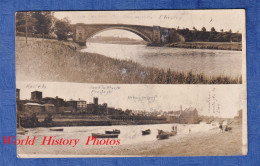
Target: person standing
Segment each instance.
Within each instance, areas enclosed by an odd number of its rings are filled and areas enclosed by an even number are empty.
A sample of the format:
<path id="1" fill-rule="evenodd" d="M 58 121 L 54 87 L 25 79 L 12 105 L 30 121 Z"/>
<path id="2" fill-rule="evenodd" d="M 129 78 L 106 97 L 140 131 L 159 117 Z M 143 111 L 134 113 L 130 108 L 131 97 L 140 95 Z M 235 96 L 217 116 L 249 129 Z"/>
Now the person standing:
<path id="1" fill-rule="evenodd" d="M 222 124 L 219 125 L 220 131 L 221 134 L 223 132 L 223 128 Z"/>

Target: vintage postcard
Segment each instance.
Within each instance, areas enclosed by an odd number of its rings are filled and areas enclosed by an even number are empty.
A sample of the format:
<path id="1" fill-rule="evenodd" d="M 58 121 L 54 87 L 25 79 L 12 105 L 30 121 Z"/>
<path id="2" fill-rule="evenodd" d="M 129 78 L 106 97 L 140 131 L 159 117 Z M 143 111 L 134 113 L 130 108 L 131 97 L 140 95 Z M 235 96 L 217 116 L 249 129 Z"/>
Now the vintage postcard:
<path id="1" fill-rule="evenodd" d="M 17 137 L 5 137 L 5 144 L 17 144 L 17 155 L 22 158 L 69 157 L 111 157 L 154 156 L 202 156 L 247 155 L 247 115 L 245 11 L 241 9 L 226 9 L 224 10 L 150 10 L 116 11 L 43 11 L 17 12 L 15 17 L 16 29 L 16 85 Z"/>

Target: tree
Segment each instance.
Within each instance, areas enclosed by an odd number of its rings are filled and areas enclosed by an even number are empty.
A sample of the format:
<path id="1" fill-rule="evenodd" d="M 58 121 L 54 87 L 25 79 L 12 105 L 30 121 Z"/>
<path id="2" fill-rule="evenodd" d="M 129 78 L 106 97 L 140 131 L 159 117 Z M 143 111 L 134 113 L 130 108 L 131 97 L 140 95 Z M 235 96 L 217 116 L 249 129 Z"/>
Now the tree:
<path id="1" fill-rule="evenodd" d="M 198 41 L 204 41 L 204 42 L 208 40 L 208 35 L 209 35 L 207 31 L 206 33 L 206 28 L 204 27 L 203 26 L 200 32 L 199 32 L 197 37 L 198 39 Z"/>
<path id="2" fill-rule="evenodd" d="M 215 28 L 213 26 L 211 29 L 211 32 L 216 32 Z"/>
<path id="3" fill-rule="evenodd" d="M 41 34 L 44 39 L 44 35 L 45 35 L 49 34 L 52 30 L 52 25 L 53 19 L 52 12 L 47 11 L 43 12 L 42 11 L 40 12 L 33 12 L 32 16 L 37 20 L 36 24 L 35 25 L 36 34 Z"/>
<path id="4" fill-rule="evenodd" d="M 217 33 L 214 27 L 212 27 L 210 33 L 209 39 L 207 39 L 211 42 L 215 42 L 216 40 Z"/>
<path id="5" fill-rule="evenodd" d="M 56 21 L 55 26 L 55 33 L 57 36 L 58 40 L 65 40 L 65 41 L 67 40 L 69 35 L 72 31 L 70 23 L 71 22 L 67 19 L 69 18 L 64 18 L 64 19 Z"/>
<path id="6" fill-rule="evenodd" d="M 34 31 L 35 22 L 36 24 L 36 20 L 33 16 L 32 18 L 32 13 L 30 12 L 17 12 L 15 16 L 16 20 L 15 23 L 16 21 L 16 32 L 24 32 L 25 34 L 26 30 L 26 20 L 27 22 L 27 29 L 28 33 L 34 33 L 35 29 Z"/>

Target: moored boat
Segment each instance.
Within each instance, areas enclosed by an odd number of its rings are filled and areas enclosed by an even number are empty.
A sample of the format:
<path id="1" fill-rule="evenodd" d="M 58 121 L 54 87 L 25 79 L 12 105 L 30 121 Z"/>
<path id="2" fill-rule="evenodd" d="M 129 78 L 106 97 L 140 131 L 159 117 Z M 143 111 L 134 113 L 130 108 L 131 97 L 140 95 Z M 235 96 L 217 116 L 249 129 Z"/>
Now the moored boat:
<path id="1" fill-rule="evenodd" d="M 169 133 L 162 133 L 157 135 L 157 139 L 168 139 L 170 135 Z"/>
<path id="2" fill-rule="evenodd" d="M 166 132 L 162 130 L 158 130 L 157 140 L 158 139 L 168 139 L 171 135 L 172 137 L 172 133 L 170 132 Z M 173 130 L 173 132 L 174 132 L 174 131 Z M 176 131 L 176 133 L 177 133 L 177 132 Z"/>
<path id="3" fill-rule="evenodd" d="M 92 133 L 92 137 L 101 138 L 118 138 L 118 134 L 110 134 L 96 133 Z"/>
<path id="4" fill-rule="evenodd" d="M 17 134 L 21 135 L 25 135 L 26 131 L 17 130 Z"/>
<path id="5" fill-rule="evenodd" d="M 53 128 L 51 129 L 49 130 L 51 131 L 63 131 L 63 128 Z"/>
<path id="6" fill-rule="evenodd" d="M 120 134 L 120 130 L 115 129 L 112 131 L 105 131 L 106 134 Z"/>
<path id="7" fill-rule="evenodd" d="M 151 130 L 149 129 L 142 131 L 142 135 L 147 135 L 151 134 Z"/>

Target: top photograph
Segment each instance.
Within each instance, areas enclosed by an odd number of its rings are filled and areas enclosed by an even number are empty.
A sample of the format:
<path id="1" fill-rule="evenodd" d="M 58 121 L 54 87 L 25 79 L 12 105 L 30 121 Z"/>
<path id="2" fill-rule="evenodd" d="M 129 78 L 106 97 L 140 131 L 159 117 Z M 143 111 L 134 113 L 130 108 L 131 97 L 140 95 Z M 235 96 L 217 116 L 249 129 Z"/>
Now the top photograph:
<path id="1" fill-rule="evenodd" d="M 245 11 L 241 9 L 227 10 L 149 10 L 127 11 L 39 11 L 17 12 L 15 16 L 16 32 L 15 44 L 16 58 L 16 81 L 61 82 L 92 83 L 105 84 L 241 84 L 246 83 L 246 68 Z"/>

